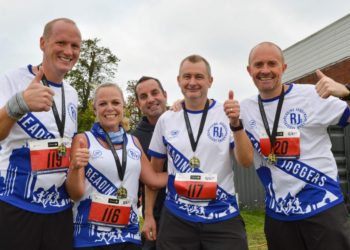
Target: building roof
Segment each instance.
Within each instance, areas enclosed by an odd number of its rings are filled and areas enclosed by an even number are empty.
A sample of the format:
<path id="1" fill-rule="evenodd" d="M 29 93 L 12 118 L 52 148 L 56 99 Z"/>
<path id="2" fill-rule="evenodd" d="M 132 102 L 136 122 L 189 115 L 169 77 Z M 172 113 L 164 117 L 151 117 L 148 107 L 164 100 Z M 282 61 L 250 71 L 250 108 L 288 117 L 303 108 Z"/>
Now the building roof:
<path id="1" fill-rule="evenodd" d="M 344 60 L 350 57 L 350 13 L 342 18 L 332 23 L 324 28 L 304 39 L 289 47 L 283 51 L 288 68 L 284 74 L 282 81 L 285 82 L 290 82 L 297 78 L 313 73 L 317 69 L 321 69 L 327 66 Z"/>

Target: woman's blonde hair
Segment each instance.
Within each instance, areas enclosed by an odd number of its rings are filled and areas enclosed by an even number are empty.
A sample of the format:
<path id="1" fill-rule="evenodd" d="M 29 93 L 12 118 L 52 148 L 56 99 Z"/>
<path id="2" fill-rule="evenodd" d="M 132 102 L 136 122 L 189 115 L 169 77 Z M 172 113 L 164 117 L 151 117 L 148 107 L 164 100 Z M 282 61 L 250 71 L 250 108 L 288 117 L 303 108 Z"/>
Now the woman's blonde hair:
<path id="1" fill-rule="evenodd" d="M 95 90 L 93 98 L 93 107 L 95 111 L 96 109 L 95 105 L 96 103 L 96 97 L 100 89 L 104 88 L 111 87 L 115 88 L 120 94 L 122 98 L 123 106 L 124 109 L 125 107 L 125 102 L 123 92 L 120 87 L 116 84 L 115 83 L 111 83 L 107 82 L 109 83 L 105 83 L 98 85 L 96 89 Z M 123 116 L 121 123 L 121 125 L 125 131 L 129 131 L 130 129 L 129 119 L 127 117 Z M 125 111 L 124 112 L 125 114 Z M 96 118 L 97 120 L 97 117 Z"/>

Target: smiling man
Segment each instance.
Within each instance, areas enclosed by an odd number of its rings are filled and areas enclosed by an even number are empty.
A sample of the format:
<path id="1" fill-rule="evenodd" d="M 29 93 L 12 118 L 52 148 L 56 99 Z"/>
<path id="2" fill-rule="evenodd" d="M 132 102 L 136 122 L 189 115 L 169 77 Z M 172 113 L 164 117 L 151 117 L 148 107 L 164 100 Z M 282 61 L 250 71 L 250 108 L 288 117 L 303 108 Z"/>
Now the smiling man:
<path id="1" fill-rule="evenodd" d="M 233 92 L 229 92 L 227 101 L 223 104 L 208 98 L 208 92 L 213 83 L 210 66 L 206 59 L 198 55 L 192 55 L 185 58 L 181 63 L 177 80 L 184 97 L 183 108 L 180 112 L 167 111 L 158 120 L 151 142 L 149 152 L 152 165 L 159 172 L 164 163 L 168 163 L 168 175 L 167 194 L 161 216 L 159 234 L 157 238 L 157 249 L 180 249 L 185 250 L 218 249 L 222 250 L 237 249 L 246 250 L 248 247 L 244 223 L 240 215 L 236 198 L 233 179 L 233 155 L 241 165 L 247 166 L 251 165 L 253 158 L 253 149 L 239 119 L 239 102 L 234 99 Z M 156 238 L 156 231 L 154 227 L 146 236 Z M 146 198 L 146 204 L 150 200 Z"/>
<path id="2" fill-rule="evenodd" d="M 324 250 L 332 249 L 343 250 L 350 249 L 350 224 L 339 182 L 336 162 L 331 151 L 331 143 L 327 130 L 328 125 L 347 126 L 350 121 L 350 111 L 349 106 L 350 92 L 347 87 L 316 71 L 319 80 L 316 85 L 298 84 L 282 84 L 282 76 L 287 67 L 285 63 L 282 51 L 276 44 L 269 42 L 264 42 L 255 46 L 250 53 L 247 69 L 259 93 L 241 102 L 241 115 L 243 122 L 251 141 L 255 148 L 254 166 L 266 190 L 266 208 L 265 231 L 269 250 L 306 250 L 313 249 Z"/>
<path id="3" fill-rule="evenodd" d="M 136 105 L 144 115 L 132 134 L 138 138 L 144 151 L 147 152 L 148 150 L 155 126 L 159 118 L 166 110 L 167 94 L 159 80 L 153 77 L 143 76 L 137 81 L 135 88 Z M 160 226 L 159 225 L 160 216 L 165 196 L 165 188 L 158 191 L 158 195 L 148 190 L 147 186 L 142 184 L 140 186 L 142 205 L 142 213 L 145 219 L 147 216 L 146 225 L 145 223 L 143 229 L 145 233 L 151 228 Z M 143 250 L 156 250 L 156 242 L 154 241 L 145 240 L 143 244 Z M 155 202 L 154 208 L 149 206 L 146 207 L 145 200 L 145 193 L 149 199 L 152 199 L 152 204 Z M 162 171 L 167 171 L 166 165 L 164 163 Z M 150 156 L 146 157 L 150 160 Z"/>
<path id="4" fill-rule="evenodd" d="M 75 23 L 71 20 L 66 18 L 58 18 L 47 23 L 40 41 L 40 48 L 43 53 L 42 62 L 38 66 L 30 65 L 12 71 L 0 76 L 0 85 L 2 89 L 0 93 L 0 202 L 0 249 L 17 249 L 36 250 L 40 249 L 61 250 L 72 249 L 73 233 L 71 202 L 64 185 L 69 164 L 70 141 L 77 129 L 77 109 L 78 99 L 76 91 L 63 80 L 67 72 L 71 70 L 79 58 L 81 41 L 81 34 Z"/>

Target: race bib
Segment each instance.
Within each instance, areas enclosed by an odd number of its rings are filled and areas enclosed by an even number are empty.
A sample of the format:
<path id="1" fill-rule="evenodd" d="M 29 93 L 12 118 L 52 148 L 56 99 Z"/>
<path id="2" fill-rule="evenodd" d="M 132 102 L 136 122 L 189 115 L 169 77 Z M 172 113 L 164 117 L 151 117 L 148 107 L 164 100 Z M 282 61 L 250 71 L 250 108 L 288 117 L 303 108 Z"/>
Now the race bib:
<path id="1" fill-rule="evenodd" d="M 176 192 L 178 195 L 194 202 L 199 201 L 205 201 L 212 200 L 216 198 L 217 184 L 217 174 L 193 173 L 176 173 L 175 180 L 174 184 Z"/>
<path id="2" fill-rule="evenodd" d="M 60 138 L 58 139 L 35 140 L 29 141 L 30 154 L 31 166 L 31 170 L 37 174 L 44 173 L 56 172 L 60 171 L 64 171 L 69 168 L 70 162 L 71 139 L 65 138 Z M 61 156 L 59 153 L 59 148 L 64 146 L 65 150 L 65 155 Z"/>
<path id="3" fill-rule="evenodd" d="M 299 130 L 293 129 L 282 129 L 277 132 L 276 141 L 274 147 L 274 152 L 277 158 L 288 159 L 294 159 L 299 158 L 300 154 L 300 134 Z M 264 133 L 261 134 L 260 139 L 261 153 L 267 158 L 271 151 L 271 145 L 270 140 L 265 131 Z"/>
<path id="4" fill-rule="evenodd" d="M 113 196 L 99 195 L 93 195 L 88 218 L 89 222 L 96 225 L 103 226 L 118 227 L 118 228 L 127 226 L 129 224 L 129 220 L 131 211 L 131 203 L 129 199 L 119 199 Z"/>

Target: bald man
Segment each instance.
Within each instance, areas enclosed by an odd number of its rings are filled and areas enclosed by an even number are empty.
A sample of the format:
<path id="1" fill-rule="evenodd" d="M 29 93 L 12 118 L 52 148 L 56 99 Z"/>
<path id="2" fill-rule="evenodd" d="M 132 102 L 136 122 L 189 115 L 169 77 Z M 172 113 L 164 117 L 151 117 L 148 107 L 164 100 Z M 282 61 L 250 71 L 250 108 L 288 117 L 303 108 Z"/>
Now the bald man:
<path id="1" fill-rule="evenodd" d="M 64 82 L 64 76 L 75 64 L 79 58 L 81 41 L 81 34 L 74 21 L 66 18 L 59 18 L 51 21 L 46 24 L 39 46 L 43 53 L 42 62 L 38 65 L 30 65 L 12 71 L 0 76 L 0 140 L 0 249 L 17 249 L 36 250 L 40 249 L 61 250 L 73 249 L 73 230 L 71 202 L 64 185 L 69 165 L 70 140 L 77 131 L 77 109 L 78 101 L 77 92 L 68 84 Z"/>
<path id="2" fill-rule="evenodd" d="M 349 106 L 350 94 L 349 87 L 336 82 L 318 71 L 319 82 L 315 85 L 282 84 L 282 76 L 287 67 L 281 50 L 276 44 L 269 42 L 263 42 L 254 47 L 250 53 L 247 69 L 259 93 L 241 102 L 241 118 L 255 150 L 254 163 L 257 172 L 266 190 L 266 209 L 265 232 L 269 250 L 281 250 L 334 249 L 341 250 L 350 249 L 350 227 L 342 193 L 338 179 L 337 165 L 331 151 L 331 142 L 326 130 L 329 125 L 347 126 L 350 121 L 350 111 Z"/>

